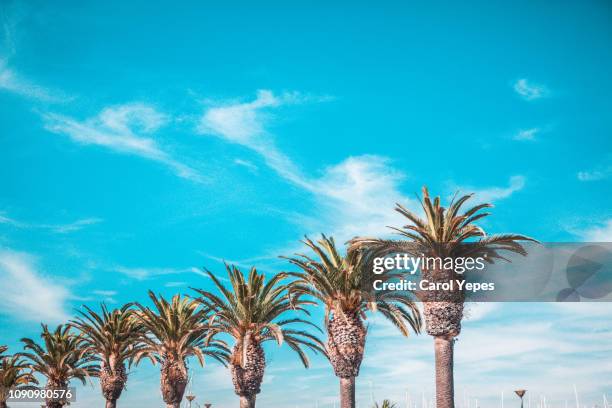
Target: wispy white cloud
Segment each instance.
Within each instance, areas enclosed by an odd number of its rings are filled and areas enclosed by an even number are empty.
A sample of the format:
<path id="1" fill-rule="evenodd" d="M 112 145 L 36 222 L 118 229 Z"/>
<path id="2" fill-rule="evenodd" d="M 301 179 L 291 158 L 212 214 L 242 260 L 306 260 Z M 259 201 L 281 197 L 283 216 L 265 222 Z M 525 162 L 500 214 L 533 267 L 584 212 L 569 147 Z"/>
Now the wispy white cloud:
<path id="1" fill-rule="evenodd" d="M 0 249 L 0 281 L 4 282 L 4 288 L 3 293 L 0 297 L 0 312 L 14 318 L 36 322 L 56 323 L 66 321 L 69 315 L 66 311 L 66 302 L 72 296 L 66 287 L 43 275 L 37 268 L 36 262 L 32 256 L 26 253 L 13 251 L 8 249 Z"/>
<path id="2" fill-rule="evenodd" d="M 517 175 L 510 177 L 507 187 L 498 187 L 496 186 L 481 188 L 470 186 L 457 186 L 453 185 L 451 188 L 452 191 L 459 191 L 463 193 L 474 193 L 473 202 L 495 202 L 509 197 L 516 192 L 521 191 L 524 187 L 526 183 L 526 178 L 521 175 Z"/>
<path id="3" fill-rule="evenodd" d="M 81 219 L 65 224 L 44 224 L 24 222 L 8 217 L 4 213 L 0 213 L 0 224 L 5 224 L 16 228 L 25 229 L 39 229 L 48 230 L 57 233 L 64 234 L 78 231 L 88 226 L 94 225 L 102 222 L 103 220 L 99 218 L 87 218 Z"/>
<path id="4" fill-rule="evenodd" d="M 117 291 L 111 290 L 95 290 L 91 292 L 96 295 L 108 297 L 115 296 L 117 295 Z"/>
<path id="5" fill-rule="evenodd" d="M 400 184 L 406 175 L 392 168 L 390 160 L 384 157 L 372 155 L 362 155 L 348 158 L 336 165 L 328 167 L 320 178 L 311 181 L 311 190 L 315 195 L 324 216 L 322 219 L 311 219 L 311 228 L 315 231 L 327 231 L 332 232 L 342 241 L 358 235 L 369 236 L 389 235 L 390 231 L 387 226 L 402 226 L 405 221 L 400 214 L 393 211 L 395 204 L 400 203 L 414 208 L 418 206 L 415 200 L 404 195 L 400 190 Z"/>
<path id="6" fill-rule="evenodd" d="M 186 286 L 187 284 L 186 282 L 182 281 L 171 281 L 173 282 L 168 282 L 164 284 L 164 286 L 169 288 Z"/>
<path id="7" fill-rule="evenodd" d="M 199 133 L 213 135 L 246 147 L 261 155 L 267 165 L 288 181 L 313 194 L 318 205 L 327 216 L 318 213 L 316 217 L 301 216 L 297 217 L 306 228 L 318 231 L 323 227 L 330 233 L 334 233 L 340 239 L 350 238 L 358 232 L 365 234 L 376 234 L 386 232 L 385 225 L 396 225 L 399 220 L 392 210 L 394 203 L 411 201 L 399 192 L 399 183 L 404 175 L 392 168 L 387 158 L 369 155 L 350 157 L 338 164 L 326 168 L 320 177 L 305 176 L 294 162 L 285 154 L 277 148 L 273 135 L 269 133 L 266 126 L 272 118 L 270 109 L 299 103 L 329 101 L 331 97 L 316 97 L 294 92 L 277 95 L 268 90 L 259 90 L 255 99 L 249 102 L 225 102 L 207 109 L 204 113 L 198 127 Z"/>
<path id="8" fill-rule="evenodd" d="M 111 150 L 122 153 L 135 155 L 164 164 L 180 177 L 199 182 L 203 181 L 203 177 L 195 170 L 174 158 L 160 146 L 150 135 L 158 130 L 168 122 L 169 118 L 152 107 L 142 103 L 133 103 L 104 108 L 97 116 L 81 121 L 65 116 L 52 113 L 48 113 L 43 116 L 46 129 L 53 133 L 66 135 L 74 141 L 81 144 L 102 146 Z"/>
<path id="9" fill-rule="evenodd" d="M 234 162 L 235 164 L 246 168 L 252 171 L 257 171 L 258 169 L 257 165 L 247 160 L 239 159 L 238 158 L 234 160 Z"/>
<path id="10" fill-rule="evenodd" d="M 584 240 L 586 242 L 612 242 L 612 217 L 604 221 L 590 226 L 586 228 L 574 231 L 574 233 Z"/>
<path id="11" fill-rule="evenodd" d="M 517 94 L 521 96 L 524 100 L 530 101 L 538 99 L 545 97 L 549 95 L 548 89 L 544 86 L 539 84 L 533 83 L 524 78 L 519 79 L 514 83 L 513 88 Z"/>
<path id="12" fill-rule="evenodd" d="M 609 167 L 590 170 L 585 170 L 577 172 L 577 177 L 579 181 L 587 182 L 604 180 L 612 176 L 612 166 Z"/>
<path id="13" fill-rule="evenodd" d="M 538 128 L 532 128 L 528 129 L 523 129 L 518 131 L 513 137 L 514 140 L 519 141 L 535 141 L 536 139 L 536 135 L 540 133 L 540 129 Z"/>
<path id="14" fill-rule="evenodd" d="M 246 147 L 261 155 L 268 166 L 277 172 L 280 176 L 297 185 L 306 188 L 311 187 L 296 165 L 282 152 L 277 147 L 273 136 L 267 131 L 266 126 L 272 117 L 269 111 L 273 108 L 310 102 L 327 101 L 330 97 L 319 98 L 295 92 L 287 92 L 276 96 L 271 90 L 259 90 L 255 99 L 249 102 L 243 102 L 229 101 L 220 103 L 206 109 L 201 118 L 197 128 L 198 133 L 217 136 L 229 142 L 238 144 Z"/>
<path id="15" fill-rule="evenodd" d="M 141 281 L 165 275 L 172 275 L 188 273 L 203 275 L 203 272 L 199 269 L 195 267 L 183 268 L 166 268 L 150 267 L 152 268 L 144 267 L 134 267 L 117 266 L 108 269 L 113 270 L 133 279 Z"/>
<path id="16" fill-rule="evenodd" d="M 13 93 L 26 98 L 37 100 L 43 102 L 64 102 L 74 99 L 60 91 L 47 88 L 37 84 L 27 79 L 20 75 L 13 69 L 9 67 L 7 60 L 0 58 L 0 90 L 2 90 Z"/>

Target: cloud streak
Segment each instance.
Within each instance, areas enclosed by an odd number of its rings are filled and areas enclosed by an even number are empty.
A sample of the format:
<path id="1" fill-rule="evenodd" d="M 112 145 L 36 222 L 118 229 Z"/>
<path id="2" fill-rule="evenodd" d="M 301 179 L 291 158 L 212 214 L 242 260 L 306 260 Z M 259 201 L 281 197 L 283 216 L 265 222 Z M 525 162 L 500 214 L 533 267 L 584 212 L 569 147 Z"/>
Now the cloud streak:
<path id="1" fill-rule="evenodd" d="M 65 286 L 57 283 L 46 277 L 38 271 L 33 257 L 29 254 L 0 248 L 0 280 L 6 283 L 7 287 L 0 299 L 0 312 L 12 317 L 28 321 L 54 323 L 66 321 L 69 317 L 65 305 L 71 294 Z"/>
<path id="2" fill-rule="evenodd" d="M 612 217 L 600 223 L 579 231 L 576 233 L 586 242 L 612 242 Z"/>
<path id="3" fill-rule="evenodd" d="M 577 180 L 584 182 L 588 182 L 604 180 L 612 176 L 612 165 L 611 167 L 600 169 L 578 171 L 577 176 Z"/>
<path id="4" fill-rule="evenodd" d="M 526 101 L 531 101 L 543 98 L 549 95 L 549 91 L 545 86 L 538 84 L 533 83 L 524 78 L 519 79 L 514 83 L 513 88 L 516 93 Z"/>
<path id="5" fill-rule="evenodd" d="M 540 133 L 540 129 L 538 128 L 531 128 L 529 129 L 525 129 L 521 130 L 518 132 L 513 136 L 513 140 L 520 141 L 535 141 L 536 139 L 536 135 Z"/>
<path id="6" fill-rule="evenodd" d="M 73 98 L 66 95 L 62 92 L 56 90 L 52 90 L 36 84 L 20 75 L 14 70 L 8 66 L 8 61 L 4 59 L 0 59 L 0 89 L 26 98 L 43 102 L 66 102 L 72 100 Z"/>
<path id="7" fill-rule="evenodd" d="M 140 103 L 132 103 L 104 108 L 97 116 L 81 121 L 66 116 L 53 113 L 48 113 L 43 116 L 45 129 L 53 133 L 67 136 L 75 142 L 85 145 L 97 145 L 119 153 L 134 155 L 163 164 L 169 168 L 180 177 L 197 182 L 204 182 L 203 177 L 194 169 L 175 159 L 150 136 L 168 122 L 168 117 L 150 106 Z"/>
<path id="8" fill-rule="evenodd" d="M 461 192 L 474 194 L 473 202 L 494 202 L 508 198 L 515 193 L 522 190 L 525 186 L 526 182 L 526 178 L 521 175 L 511 176 L 506 187 L 500 187 L 494 186 L 482 188 L 478 188 L 470 186 L 461 186 L 452 188 L 453 192 L 458 190 Z"/>
<path id="9" fill-rule="evenodd" d="M 63 234 L 74 232 L 81 230 L 85 227 L 101 223 L 103 220 L 99 218 L 83 218 L 67 224 L 40 224 L 23 222 L 6 216 L 2 213 L 0 213 L 0 224 L 9 225 L 16 228 L 25 229 L 39 229 L 48 230 L 56 233 Z"/>
<path id="10" fill-rule="evenodd" d="M 316 217 L 298 217 L 303 226 L 314 231 L 320 231 L 322 227 L 329 232 L 333 232 L 340 239 L 348 239 L 359 232 L 370 235 L 387 233 L 386 225 L 398 225 L 399 217 L 391 210 L 396 202 L 405 202 L 411 201 L 399 192 L 399 182 L 405 176 L 392 168 L 389 159 L 380 156 L 368 155 L 349 157 L 337 164 L 326 168 L 320 177 L 306 177 L 296 164 L 276 146 L 273 135 L 266 130 L 272 117 L 270 112 L 273 108 L 304 103 L 330 101 L 332 97 L 315 97 L 295 92 L 276 95 L 271 90 L 259 90 L 255 99 L 249 102 L 228 101 L 206 109 L 201 118 L 198 128 L 200 134 L 216 136 L 228 141 L 248 148 L 260 155 L 268 166 L 284 179 L 312 194 L 315 198 L 321 211 Z"/>

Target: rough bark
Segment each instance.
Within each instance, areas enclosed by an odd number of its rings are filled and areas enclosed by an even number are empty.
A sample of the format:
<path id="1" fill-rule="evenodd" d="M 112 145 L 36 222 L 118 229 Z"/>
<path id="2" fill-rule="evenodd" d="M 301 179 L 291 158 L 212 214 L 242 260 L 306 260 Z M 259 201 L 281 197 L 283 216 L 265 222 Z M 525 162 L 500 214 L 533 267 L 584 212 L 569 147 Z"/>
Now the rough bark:
<path id="1" fill-rule="evenodd" d="M 436 301 L 434 302 L 425 302 L 423 311 L 426 324 L 427 333 L 432 336 L 440 336 L 455 337 L 459 335 L 461 331 L 461 323 L 463 316 L 464 304 L 460 302 L 446 301 Z"/>
<path id="2" fill-rule="evenodd" d="M 350 378 L 340 378 L 340 408 L 355 408 L 355 376 Z"/>
<path id="3" fill-rule="evenodd" d="M 162 397 L 168 408 L 179 408 L 183 398 L 188 381 L 188 375 L 187 368 L 183 360 L 177 360 L 167 355 L 163 361 L 161 369 L 161 380 L 160 378 Z"/>
<path id="4" fill-rule="evenodd" d="M 346 379 L 353 378 L 358 376 L 365 348 L 366 330 L 358 313 L 334 313 L 330 318 L 327 329 L 328 333 L 327 351 L 331 363 L 337 376 L 342 379 Z"/>
<path id="5" fill-rule="evenodd" d="M 66 405 L 66 401 L 61 399 L 54 398 L 50 398 L 46 400 L 46 408 L 61 408 Z M 63 389 L 67 389 L 67 384 L 61 381 L 49 380 L 46 385 L 46 389 L 54 390 Z"/>
<path id="6" fill-rule="evenodd" d="M 244 395 L 240 396 L 240 408 L 255 408 L 256 395 L 254 394 L 252 395 Z"/>
<path id="7" fill-rule="evenodd" d="M 243 405 L 247 407 L 255 406 L 255 396 L 259 393 L 264 374 L 266 364 L 264 351 L 258 341 L 247 335 L 244 341 L 240 342 L 234 347 L 230 364 L 232 379 L 236 394 L 241 397 L 241 408 L 243 399 L 254 405 Z M 246 346 L 246 352 L 243 352 L 243 346 Z"/>
<path id="8" fill-rule="evenodd" d="M 454 342 L 452 337 L 442 336 L 434 337 L 435 357 L 436 383 L 436 408 L 454 408 L 454 389 L 453 366 L 453 346 Z"/>
<path id="9" fill-rule="evenodd" d="M 127 374 L 125 366 L 122 362 L 117 361 L 115 357 L 111 356 L 108 362 L 102 361 L 100 369 L 100 384 L 102 393 L 106 401 L 106 408 L 112 408 L 116 407 L 116 403 L 125 387 L 127 380 Z"/>
<path id="10" fill-rule="evenodd" d="M 454 408 L 453 356 L 453 339 L 460 334 L 464 308 L 464 293 L 459 290 L 455 281 L 454 290 L 444 290 L 424 291 L 416 294 L 424 303 L 424 315 L 427 333 L 434 337 L 436 369 L 436 408 Z M 433 283 L 443 283 L 463 279 L 461 275 L 456 274 L 453 270 L 430 269 L 423 271 L 423 278 Z"/>
<path id="11" fill-rule="evenodd" d="M 0 408 L 8 408 L 6 401 L 0 401 Z"/>

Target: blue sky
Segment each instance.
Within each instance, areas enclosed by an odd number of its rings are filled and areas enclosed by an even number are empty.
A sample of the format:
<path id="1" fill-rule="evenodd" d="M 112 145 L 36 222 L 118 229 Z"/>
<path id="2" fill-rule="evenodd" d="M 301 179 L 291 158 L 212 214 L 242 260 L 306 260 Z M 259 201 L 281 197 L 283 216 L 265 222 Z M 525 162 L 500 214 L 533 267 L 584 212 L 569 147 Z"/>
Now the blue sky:
<path id="1" fill-rule="evenodd" d="M 402 223 L 392 210 L 395 202 L 415 206 L 414 194 L 425 184 L 446 198 L 459 189 L 496 204 L 495 214 L 485 226 L 495 232 L 521 232 L 545 241 L 612 241 L 612 114 L 612 7 L 605 1 L 571 2 L 516 1 L 505 5 L 492 2 L 381 3 L 289 4 L 285 2 L 208 4 L 201 2 L 170 3 L 132 2 L 1 2 L 0 46 L 0 278 L 5 286 L 0 303 L 0 342 L 16 346 L 20 337 L 37 335 L 39 321 L 55 323 L 69 317 L 78 305 L 145 300 L 146 288 L 170 295 L 193 285 L 210 287 L 197 270 L 203 266 L 222 273 L 222 259 L 272 272 L 287 267 L 276 256 L 295 252 L 303 234 L 332 233 L 340 242 L 355 235 L 386 235 L 386 226 Z M 485 407 L 498 404 L 502 389 L 507 397 L 515 387 L 531 387 L 534 399 L 571 400 L 573 382 L 587 401 L 600 403 L 603 391 L 612 399 L 612 337 L 610 304 L 571 305 L 488 305 L 474 306 L 457 347 L 457 392 Z M 358 393 L 363 408 L 371 396 L 403 399 L 407 387 L 413 399 L 432 396 L 432 341 L 426 336 L 405 340 L 374 317 Z M 311 406 L 314 389 L 322 406 L 333 406 L 337 385 L 329 365 L 319 357 L 307 372 L 284 350 L 270 349 L 270 364 L 260 400 L 263 407 Z M 194 385 L 220 407 L 236 405 L 227 371 L 213 363 L 195 371 Z M 134 370 L 123 404 L 135 408 L 159 404 L 158 371 L 145 365 Z M 81 390 L 81 407 L 99 404 L 98 387 Z"/>

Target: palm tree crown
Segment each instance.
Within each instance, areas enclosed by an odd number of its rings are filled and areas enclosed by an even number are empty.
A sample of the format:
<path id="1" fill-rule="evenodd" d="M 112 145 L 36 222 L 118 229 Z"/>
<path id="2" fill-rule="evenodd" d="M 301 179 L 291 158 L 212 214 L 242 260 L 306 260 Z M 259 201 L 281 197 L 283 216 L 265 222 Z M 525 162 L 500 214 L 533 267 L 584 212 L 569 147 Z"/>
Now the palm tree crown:
<path id="1" fill-rule="evenodd" d="M 125 362 L 131 363 L 136 354 L 144 347 L 136 341 L 144 333 L 139 321 L 134 314 L 130 304 L 126 305 L 119 309 L 109 311 L 106 305 L 102 304 L 100 315 L 85 305 L 85 311 L 79 311 L 79 315 L 75 320 L 71 321 L 71 325 L 81 331 L 83 335 L 83 345 L 101 362 L 100 375 L 100 381 L 103 395 L 108 402 L 108 406 L 114 406 L 126 385 L 127 377 Z"/>
<path id="2" fill-rule="evenodd" d="M 149 358 L 154 364 L 161 363 L 161 382 L 163 398 L 168 406 L 179 406 L 183 396 L 188 379 L 187 359 L 192 356 L 196 357 L 202 366 L 206 355 L 225 364 L 230 353 L 224 342 L 214 338 L 214 333 L 209 330 L 208 317 L 208 311 L 200 307 L 199 303 L 189 298 L 176 295 L 169 301 L 149 291 L 149 296 L 153 303 L 154 310 L 137 303 L 138 311 L 137 316 L 146 333 L 140 337 L 141 347 L 136 353 L 134 359 L 137 364 L 142 358 Z"/>
<path id="3" fill-rule="evenodd" d="M 373 276 L 371 272 L 367 267 L 367 258 L 359 251 L 350 251 L 345 258 L 339 252 L 333 238 L 322 235 L 321 239 L 316 243 L 307 237 L 303 241 L 316 255 L 319 260 L 303 254 L 299 254 L 295 257 L 284 257 L 291 263 L 299 267 L 303 271 L 294 275 L 299 278 L 291 290 L 293 294 L 308 295 L 318 299 L 325 307 L 325 321 L 328 325 L 332 315 L 357 315 L 362 318 L 366 318 L 366 311 L 378 311 L 395 325 L 407 337 L 411 331 L 420 332 L 421 320 L 419 312 L 410 296 L 394 292 L 379 291 L 372 293 L 370 289 Z M 402 276 L 394 272 L 376 277 L 382 280 L 390 280 Z"/>
<path id="4" fill-rule="evenodd" d="M 51 385 L 60 387 L 65 385 L 72 379 L 78 379 L 85 385 L 88 378 L 99 375 L 99 368 L 89 350 L 85 345 L 83 336 L 73 334 L 70 325 L 59 325 L 52 333 L 46 325 L 42 325 L 43 330 L 41 336 L 45 347 L 28 338 L 21 338 L 25 350 L 31 350 L 20 354 L 29 360 L 28 366 L 36 372 L 46 377 Z"/>
<path id="5" fill-rule="evenodd" d="M 28 361 L 29 368 L 47 378 L 47 388 L 58 389 L 65 389 L 71 379 L 78 379 L 85 385 L 88 378 L 99 375 L 99 367 L 94 356 L 90 354 L 89 349 L 85 346 L 83 336 L 73 334 L 69 325 L 59 325 L 52 333 L 46 325 L 42 325 L 43 330 L 41 336 L 44 346 L 40 345 L 28 338 L 21 339 L 27 352 L 21 353 Z M 50 398 L 46 400 L 48 408 L 61 408 L 65 403 L 64 399 Z"/>
<path id="6" fill-rule="evenodd" d="M 0 354 L 0 407 L 5 407 L 8 396 L 8 391 L 12 388 L 30 383 L 34 384 L 38 384 L 37 379 L 33 375 L 31 370 L 28 370 L 29 366 L 20 354 L 11 356 Z M 4 347 L 2 352 L 6 351 L 7 347 Z"/>
<path id="7" fill-rule="evenodd" d="M 280 345 L 284 342 L 297 354 L 305 367 L 309 367 L 309 360 L 303 348 L 318 352 L 325 353 L 323 345 L 317 337 L 304 330 L 292 328 L 293 324 L 303 324 L 315 327 L 311 322 L 299 317 L 284 317 L 287 313 L 296 312 L 309 314 L 304 307 L 313 303 L 299 298 L 290 299 L 289 294 L 291 283 L 287 281 L 289 274 L 285 273 L 276 274 L 266 281 L 265 276 L 257 272 L 256 268 L 251 268 L 247 277 L 235 266 L 226 265 L 230 286 L 228 290 L 212 272 L 206 271 L 220 293 L 220 296 L 199 289 L 195 289 L 201 296 L 199 300 L 206 307 L 212 309 L 212 330 L 228 334 L 236 340 L 230 361 L 236 393 L 241 396 L 253 400 L 244 404 L 254 404 L 254 397 L 260 390 L 260 385 L 263 378 L 265 365 L 265 355 L 261 346 L 265 341 L 275 341 Z"/>

